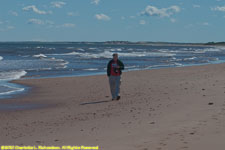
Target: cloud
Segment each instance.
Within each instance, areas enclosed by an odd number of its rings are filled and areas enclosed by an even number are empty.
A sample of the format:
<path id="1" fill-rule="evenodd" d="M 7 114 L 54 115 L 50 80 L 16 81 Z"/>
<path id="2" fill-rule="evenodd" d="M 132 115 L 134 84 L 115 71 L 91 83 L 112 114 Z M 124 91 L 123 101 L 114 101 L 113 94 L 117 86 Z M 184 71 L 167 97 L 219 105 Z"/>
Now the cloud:
<path id="1" fill-rule="evenodd" d="M 194 3 L 193 8 L 200 8 L 202 6 L 195 4 Z"/>
<path id="2" fill-rule="evenodd" d="M 101 0 L 92 0 L 92 2 L 90 3 L 98 5 L 100 1 Z"/>
<path id="3" fill-rule="evenodd" d="M 207 26 L 209 26 L 209 23 L 207 22 L 203 22 L 202 25 Z"/>
<path id="4" fill-rule="evenodd" d="M 76 25 L 72 23 L 65 23 L 61 25 L 54 25 L 56 24 L 52 21 L 50 20 L 44 20 L 33 18 L 31 20 L 30 18 L 27 22 L 28 24 L 43 25 L 47 25 L 47 27 L 52 28 L 74 28 Z"/>
<path id="5" fill-rule="evenodd" d="M 67 15 L 70 16 L 79 16 L 79 13 L 77 12 L 68 12 Z"/>
<path id="6" fill-rule="evenodd" d="M 211 10 L 216 11 L 223 11 L 221 12 L 225 11 L 225 6 L 217 6 L 213 8 L 211 8 Z"/>
<path id="7" fill-rule="evenodd" d="M 198 22 L 193 24 L 189 24 L 185 26 L 183 27 L 185 28 L 193 28 L 197 26 L 208 26 L 212 25 L 208 22 Z"/>
<path id="8" fill-rule="evenodd" d="M 18 13 L 14 11 L 10 11 L 10 14 L 14 16 L 18 16 Z"/>
<path id="9" fill-rule="evenodd" d="M 44 23 L 45 22 L 39 19 L 29 19 L 28 22 L 28 24 L 34 24 L 43 25 Z"/>
<path id="10" fill-rule="evenodd" d="M 33 11 L 35 13 L 43 15 L 49 14 L 53 13 L 51 11 L 47 12 L 42 10 L 40 10 L 34 5 L 29 5 L 31 6 L 24 7 L 23 10 L 26 11 Z"/>
<path id="11" fill-rule="evenodd" d="M 55 23 L 52 21 L 48 20 L 44 21 L 39 19 L 31 18 L 33 19 L 29 19 L 27 23 L 30 24 L 44 25 L 48 24 L 46 25 L 52 25 Z"/>
<path id="12" fill-rule="evenodd" d="M 0 32 L 8 31 L 11 30 L 15 29 L 15 27 L 10 25 L 7 26 L 2 28 L 0 28 Z"/>
<path id="13" fill-rule="evenodd" d="M 140 19 L 139 24 L 144 25 L 146 24 L 146 21 L 145 20 L 141 20 Z"/>
<path id="14" fill-rule="evenodd" d="M 7 29 L 10 30 L 16 28 L 13 26 L 7 26 Z"/>
<path id="15" fill-rule="evenodd" d="M 96 19 L 101 20 L 108 21 L 112 19 L 108 16 L 104 14 L 96 14 L 95 17 Z"/>
<path id="16" fill-rule="evenodd" d="M 66 23 L 62 25 L 62 27 L 69 28 L 73 28 L 77 25 L 70 23 Z"/>
<path id="17" fill-rule="evenodd" d="M 46 20 L 45 23 L 46 24 L 51 25 L 56 24 L 54 22 L 50 20 Z"/>
<path id="18" fill-rule="evenodd" d="M 63 23 L 65 24 L 54 26 L 57 28 L 72 28 L 76 27 L 76 25 L 72 23 Z"/>
<path id="19" fill-rule="evenodd" d="M 150 6 L 147 6 L 145 10 L 142 12 L 141 11 L 141 15 L 152 16 L 158 16 L 162 18 L 165 17 L 169 17 L 174 14 L 180 12 L 180 7 L 175 5 L 173 6 L 171 6 L 167 8 L 158 8 L 154 6 L 148 5 Z"/>
<path id="20" fill-rule="evenodd" d="M 121 20 L 125 20 L 126 19 L 123 15 L 121 18 Z"/>
<path id="21" fill-rule="evenodd" d="M 53 7 L 57 8 L 61 8 L 65 5 L 67 4 L 64 2 L 58 1 L 56 2 L 51 2 L 52 6 Z"/>
<path id="22" fill-rule="evenodd" d="M 176 19 L 172 18 L 169 20 L 173 23 L 177 22 L 176 21 Z"/>
<path id="23" fill-rule="evenodd" d="M 183 27 L 189 29 L 187 28 L 192 28 L 196 25 L 192 24 L 187 24 L 189 25 L 186 25 Z"/>
<path id="24" fill-rule="evenodd" d="M 15 29 L 15 27 L 9 23 L 11 22 L 7 20 L 0 20 L 0 32 L 3 32 L 8 31 L 14 29 Z"/>

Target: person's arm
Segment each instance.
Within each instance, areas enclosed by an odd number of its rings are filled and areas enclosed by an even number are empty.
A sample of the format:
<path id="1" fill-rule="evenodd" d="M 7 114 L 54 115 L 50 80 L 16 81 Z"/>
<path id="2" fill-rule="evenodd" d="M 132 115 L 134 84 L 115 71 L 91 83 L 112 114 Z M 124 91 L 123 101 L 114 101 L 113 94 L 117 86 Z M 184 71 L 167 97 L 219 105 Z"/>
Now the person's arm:
<path id="1" fill-rule="evenodd" d="M 124 65 L 122 61 L 119 61 L 119 68 L 120 70 L 124 70 Z"/>
<path id="2" fill-rule="evenodd" d="M 107 76 L 110 76 L 111 66 L 111 62 L 110 60 L 107 66 Z"/>

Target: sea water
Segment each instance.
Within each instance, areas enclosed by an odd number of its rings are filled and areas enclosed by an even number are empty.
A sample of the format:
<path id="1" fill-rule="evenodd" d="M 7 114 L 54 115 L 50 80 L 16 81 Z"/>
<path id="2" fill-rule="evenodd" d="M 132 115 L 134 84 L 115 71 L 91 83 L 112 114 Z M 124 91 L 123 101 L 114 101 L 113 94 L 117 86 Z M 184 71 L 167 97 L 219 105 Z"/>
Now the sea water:
<path id="1" fill-rule="evenodd" d="M 108 62 L 112 57 L 112 53 L 119 53 L 119 58 L 125 63 L 125 71 L 134 70 L 157 69 L 159 68 L 176 67 L 199 65 L 217 63 L 221 63 L 225 62 L 225 47 L 199 46 L 156 46 L 146 45 L 124 44 L 110 44 L 102 42 L 103 43 L 65 42 L 0 42 L 0 98 L 10 95 L 20 93 L 26 90 L 26 87 L 10 83 L 10 81 L 19 79 L 61 77 L 70 76 L 81 76 L 101 74 L 106 74 L 106 67 Z"/>

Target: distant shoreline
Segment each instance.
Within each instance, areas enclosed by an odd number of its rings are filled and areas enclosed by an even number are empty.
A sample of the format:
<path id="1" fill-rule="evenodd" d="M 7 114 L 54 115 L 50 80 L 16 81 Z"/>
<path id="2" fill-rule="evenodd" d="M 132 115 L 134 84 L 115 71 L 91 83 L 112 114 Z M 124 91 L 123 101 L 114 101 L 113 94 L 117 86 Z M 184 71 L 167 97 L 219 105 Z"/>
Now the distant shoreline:
<path id="1" fill-rule="evenodd" d="M 76 44 L 74 43 L 81 44 L 97 44 L 112 45 L 110 44 L 117 45 L 144 45 L 161 46 L 225 46 L 225 42 L 216 42 L 198 43 L 188 43 L 170 42 L 149 42 L 141 41 L 137 42 L 125 41 L 114 41 L 96 42 L 81 42 L 63 41 L 50 41 L 52 42 L 46 41 L 8 41 L 2 42 L 0 40 L 0 44 L 9 43 L 13 43 L 11 44 L 18 43 L 16 44 L 21 43 L 40 44 L 43 44 L 41 43 L 48 44 L 46 43 L 51 44 Z"/>

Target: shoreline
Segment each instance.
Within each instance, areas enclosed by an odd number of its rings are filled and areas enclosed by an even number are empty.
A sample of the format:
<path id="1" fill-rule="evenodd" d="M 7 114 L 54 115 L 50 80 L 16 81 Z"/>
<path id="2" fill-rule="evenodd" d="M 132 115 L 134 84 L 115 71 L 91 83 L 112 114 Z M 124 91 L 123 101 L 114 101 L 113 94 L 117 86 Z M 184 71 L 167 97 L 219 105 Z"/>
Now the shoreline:
<path id="1" fill-rule="evenodd" d="M 16 86 L 21 86 L 21 89 L 23 86 L 24 90 L 21 92 L 17 92 L 10 94 L 6 94 L 6 97 L 4 97 L 4 93 L 2 98 L 0 98 L 0 100 L 5 99 L 10 99 L 19 97 L 23 95 L 29 94 L 32 91 L 29 91 L 33 89 L 29 85 L 25 85 L 18 83 L 17 82 L 17 81 L 24 80 L 33 80 L 38 79 L 36 80 L 43 79 L 48 79 L 67 78 L 82 77 L 99 76 L 106 76 L 106 73 L 104 72 L 100 72 L 98 73 L 92 73 L 80 75 L 69 75 L 61 76 L 43 77 L 34 77 L 33 79 L 33 76 L 27 77 L 22 77 L 22 78 L 9 81 L 7 82 L 10 83 L 18 85 Z M 173 68 L 183 68 L 188 67 L 203 66 L 219 64 L 225 64 L 225 62 L 214 62 L 216 63 L 199 64 L 183 65 L 184 66 L 168 67 L 155 68 L 147 69 L 138 69 L 128 70 L 124 70 L 123 73 L 130 72 L 140 71 L 151 70 L 157 70 Z"/>
<path id="2" fill-rule="evenodd" d="M 4 97 L 0 99 L 0 103 L 9 105 L 9 109 L 10 111 L 14 111 L 14 109 L 13 109 L 10 108 L 10 102 L 11 104 L 13 100 L 14 101 L 19 104 L 18 105 L 20 108 L 20 106 L 23 107 L 23 105 L 20 105 L 21 101 L 22 98 L 22 100 L 27 97 L 32 97 L 32 94 L 36 92 L 40 92 L 36 89 L 42 88 L 34 84 L 30 83 L 26 83 L 26 80 L 35 80 L 46 80 L 50 79 L 55 80 L 59 79 L 59 80 L 64 78 L 65 79 L 81 78 L 96 77 L 100 76 L 101 77 L 107 77 L 106 73 L 102 73 L 104 72 L 97 74 L 83 75 L 67 76 L 49 77 L 31 78 L 22 78 L 10 81 L 8 82 L 24 88 L 24 91 L 20 92 L 12 93 L 13 94 L 8 94 Z M 123 74 L 126 73 L 138 72 L 145 71 L 152 71 L 156 70 L 158 71 L 166 69 L 185 68 L 194 67 L 198 67 L 211 65 L 224 64 L 225 66 L 225 62 L 221 63 L 209 64 L 196 64 L 196 65 L 171 67 L 146 69 L 128 70 L 123 72 Z M 28 104 L 27 108 L 25 104 L 24 109 L 24 110 L 28 109 L 44 108 L 49 106 L 50 108 L 51 106 L 52 105 L 36 104 L 36 108 L 32 103 L 30 108 L 29 105 L 31 104 Z M 15 109 L 16 110 L 23 110 L 23 109 L 18 108 L 20 109 Z M 26 99 L 25 103 L 28 102 Z M 0 110 L 1 111 L 2 111 L 1 107 Z M 4 110 L 7 111 L 7 109 Z"/>
<path id="3" fill-rule="evenodd" d="M 32 87 L 28 94 L 22 95 L 11 99 L 0 100 L 0 105 L 5 104 L 31 105 L 40 106 L 33 109 L 4 110 L 0 110 L 0 116 L 1 120 L 0 129 L 2 134 L 0 136 L 0 145 L 52 145 L 56 146 L 69 145 L 75 145 L 98 146 L 102 149 L 113 150 L 117 149 L 130 150 L 197 149 L 211 150 L 212 149 L 222 149 L 225 145 L 223 141 L 225 134 L 225 108 L 225 101 L 224 97 L 225 93 L 225 63 L 221 64 L 214 64 L 199 66 L 194 66 L 123 72 L 122 76 L 121 95 L 121 101 L 111 101 L 107 75 L 100 75 L 80 77 L 72 77 L 37 79 L 33 79 L 17 80 L 12 82 Z"/>

